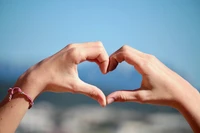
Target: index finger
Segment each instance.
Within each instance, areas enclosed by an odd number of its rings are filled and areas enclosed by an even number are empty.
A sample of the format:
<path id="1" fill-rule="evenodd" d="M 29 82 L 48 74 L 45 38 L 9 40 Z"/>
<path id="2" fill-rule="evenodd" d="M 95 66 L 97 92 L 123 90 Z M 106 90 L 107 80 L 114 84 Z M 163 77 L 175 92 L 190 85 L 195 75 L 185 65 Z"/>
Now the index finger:
<path id="1" fill-rule="evenodd" d="M 106 71 L 111 71 L 115 69 L 117 67 L 118 63 L 122 63 L 120 62 L 125 61 L 129 64 L 132 65 L 142 74 L 142 65 L 144 61 L 144 58 L 145 54 L 141 52 L 126 45 L 125 45 L 119 49 L 114 53 L 110 56 L 109 61 L 110 59 L 108 70 Z"/>
<path id="2" fill-rule="evenodd" d="M 99 66 L 102 72 L 102 73 L 106 73 L 107 71 L 107 70 L 109 63 L 109 57 L 102 43 L 100 42 L 86 42 L 88 43 L 83 43 L 79 45 L 79 51 L 78 49 L 80 56 L 78 57 L 79 59 L 79 63 L 87 60 L 89 61 L 93 61 L 97 63 Z"/>

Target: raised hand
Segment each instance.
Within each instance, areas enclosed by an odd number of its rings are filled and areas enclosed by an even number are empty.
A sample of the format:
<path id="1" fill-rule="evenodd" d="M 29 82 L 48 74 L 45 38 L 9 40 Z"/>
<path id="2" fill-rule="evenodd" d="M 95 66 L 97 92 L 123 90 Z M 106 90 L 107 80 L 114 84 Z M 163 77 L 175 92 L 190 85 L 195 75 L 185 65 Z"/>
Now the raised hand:
<path id="1" fill-rule="evenodd" d="M 109 63 L 108 71 L 114 70 L 120 62 L 125 61 L 131 65 L 133 65 L 137 71 L 141 74 L 143 78 L 142 80 L 141 87 L 134 90 L 126 90 L 118 91 L 114 92 L 107 96 L 107 103 L 109 104 L 113 102 L 123 102 L 130 101 L 134 102 L 154 104 L 165 105 L 170 106 L 175 108 L 183 115 L 190 125 L 195 133 L 200 133 L 200 104 L 199 106 L 200 98 L 200 94 L 196 89 L 180 76 L 171 70 L 158 60 L 155 56 L 143 53 L 139 51 L 128 46 L 124 46 L 118 50 L 110 56 L 110 65 Z"/>
<path id="2" fill-rule="evenodd" d="M 120 62 L 125 61 L 131 65 L 133 65 L 137 71 L 143 76 L 141 86 L 140 88 L 132 88 L 137 90 L 130 90 L 118 91 L 114 92 L 107 97 L 108 103 L 115 102 L 113 101 L 121 102 L 130 101 L 142 103 L 158 104 L 163 105 L 167 105 L 175 107 L 177 107 L 179 102 L 182 101 L 183 97 L 188 98 L 188 94 L 192 91 L 196 92 L 196 90 L 185 80 L 173 71 L 171 70 L 158 60 L 155 56 L 144 53 L 125 45 L 118 50 L 110 56 L 110 62 L 109 66 L 108 71 L 111 71 L 115 69 Z"/>
<path id="3" fill-rule="evenodd" d="M 25 92 L 33 97 L 37 96 L 41 92 L 45 91 L 60 92 L 65 92 L 80 93 L 88 96 L 98 101 L 102 106 L 106 106 L 106 100 L 105 96 L 102 91 L 98 88 L 92 85 L 86 83 L 79 79 L 77 68 L 78 64 L 84 61 L 88 61 L 95 62 L 99 65 L 101 72 L 105 74 L 107 72 L 107 68 L 109 63 L 109 59 L 108 55 L 103 46 L 101 42 L 87 42 L 89 43 L 76 44 L 72 44 L 68 45 L 60 51 L 52 56 L 45 59 L 32 67 L 25 72 L 18 80 L 15 86 L 18 86 L 24 89 Z M 34 87 L 32 87 L 32 83 L 35 83 Z"/>
<path id="4" fill-rule="evenodd" d="M 92 85 L 86 83 L 81 80 L 78 75 L 77 68 L 78 64 L 84 61 L 88 61 L 95 62 L 99 65 L 101 72 L 105 74 L 107 72 L 107 68 L 109 63 L 109 58 L 101 42 L 88 42 L 90 43 L 75 44 L 71 44 L 67 46 L 57 53 L 43 60 L 27 70 L 24 74 L 21 75 L 14 86 L 20 88 L 29 98 L 33 100 L 41 93 L 45 91 L 60 92 L 65 92 L 80 93 L 88 96 L 98 101 L 102 107 L 106 105 L 106 98 L 102 91 L 96 87 Z M 32 103 L 29 104 L 26 98 L 19 93 L 18 93 L 13 96 L 11 101 L 9 103 L 9 94 L 0 104 L 0 133 L 14 133 L 21 120 Z"/>

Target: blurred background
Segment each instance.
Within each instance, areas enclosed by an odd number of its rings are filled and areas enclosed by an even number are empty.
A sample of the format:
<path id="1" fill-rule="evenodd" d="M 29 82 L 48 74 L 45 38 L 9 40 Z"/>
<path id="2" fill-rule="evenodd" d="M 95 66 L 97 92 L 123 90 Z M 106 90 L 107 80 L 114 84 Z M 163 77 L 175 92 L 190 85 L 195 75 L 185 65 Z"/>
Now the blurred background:
<path id="1" fill-rule="evenodd" d="M 58 51 L 70 43 L 94 41 L 102 41 L 109 55 L 125 44 L 129 45 L 144 52 L 155 55 L 158 58 L 166 65 L 175 71 L 191 83 L 195 87 L 200 91 L 200 81 L 199 83 L 200 67 L 199 53 L 200 47 L 200 0 L 145 0 L 141 1 L 137 0 L 103 0 L 99 1 L 91 0 L 58 0 L 38 0 L 30 1 L 22 0 L 18 1 L 14 0 L 0 0 L 0 100 L 2 100 L 7 93 L 7 89 L 12 86 L 20 75 L 27 69 L 34 64 Z M 61 94 L 44 93 L 35 100 L 35 104 L 32 109 L 27 112 L 16 132 L 19 133 L 134 133 L 147 133 L 151 132 L 156 133 L 188 133 L 192 132 L 185 120 L 177 111 L 169 107 L 148 105 L 133 103 L 115 103 L 104 108 L 100 107 L 97 102 L 83 95 L 65 93 Z M 96 64 L 86 62 L 78 65 L 79 76 L 84 81 L 97 86 L 107 95 L 115 90 L 128 89 L 135 89 L 140 86 L 141 76 L 133 67 L 125 63 L 121 63 L 116 70 L 106 75 L 102 75 Z"/>

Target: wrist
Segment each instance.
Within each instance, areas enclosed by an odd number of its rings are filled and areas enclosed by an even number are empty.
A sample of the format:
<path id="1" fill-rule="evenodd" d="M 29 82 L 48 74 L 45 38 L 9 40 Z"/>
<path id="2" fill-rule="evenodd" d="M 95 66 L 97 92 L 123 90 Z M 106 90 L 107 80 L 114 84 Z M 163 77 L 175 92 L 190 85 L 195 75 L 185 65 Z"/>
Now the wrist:
<path id="1" fill-rule="evenodd" d="M 38 76 L 43 74 L 37 72 L 36 70 L 30 71 L 28 69 L 28 71 L 24 73 L 24 74 L 19 77 L 15 85 L 14 86 L 14 87 L 18 87 L 32 99 L 34 100 L 43 90 L 45 86 L 45 84 L 43 76 Z"/>
<path id="2" fill-rule="evenodd" d="M 178 102 L 176 109 L 180 111 L 181 112 L 188 109 L 193 108 L 196 106 L 200 106 L 198 104 L 200 100 L 200 95 L 198 91 L 198 89 L 197 91 L 194 87 L 190 87 L 188 91 L 185 91 L 179 99 Z"/>

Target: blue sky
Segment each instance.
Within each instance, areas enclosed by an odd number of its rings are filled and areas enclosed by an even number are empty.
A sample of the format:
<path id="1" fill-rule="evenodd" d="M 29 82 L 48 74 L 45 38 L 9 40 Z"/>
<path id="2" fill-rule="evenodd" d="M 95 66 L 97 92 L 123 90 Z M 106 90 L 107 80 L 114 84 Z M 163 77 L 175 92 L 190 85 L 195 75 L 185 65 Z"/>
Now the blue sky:
<path id="1" fill-rule="evenodd" d="M 200 86 L 200 69 L 199 71 L 200 65 L 199 53 L 200 47 L 200 2 L 197 0 L 150 0 L 137 1 L 135 0 L 103 0 L 99 1 L 91 0 L 77 1 L 79 0 L 53 0 L 40 0 L 28 1 L 22 0 L 18 1 L 14 0 L 0 0 L 0 63 L 6 63 L 18 66 L 28 65 L 32 65 L 44 58 L 51 55 L 70 43 L 77 42 L 98 41 L 102 41 L 108 53 L 110 54 L 125 44 L 129 45 L 144 52 L 156 55 L 161 61 L 172 65 L 180 71 L 184 73 L 193 85 Z"/>

